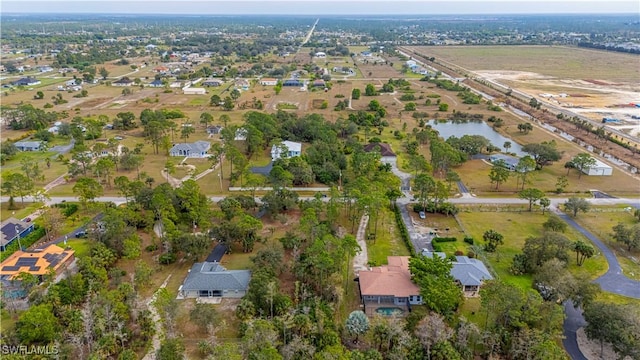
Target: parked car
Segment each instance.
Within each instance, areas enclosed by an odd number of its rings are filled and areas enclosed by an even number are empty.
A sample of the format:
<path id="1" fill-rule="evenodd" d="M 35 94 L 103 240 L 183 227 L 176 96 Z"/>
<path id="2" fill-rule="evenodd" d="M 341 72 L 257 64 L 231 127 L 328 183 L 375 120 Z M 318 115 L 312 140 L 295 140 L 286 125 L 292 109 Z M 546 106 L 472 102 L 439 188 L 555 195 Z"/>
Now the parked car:
<path id="1" fill-rule="evenodd" d="M 426 219 L 426 213 L 424 211 L 420 211 L 419 213 L 419 217 L 422 219 Z"/>
<path id="2" fill-rule="evenodd" d="M 31 222 L 32 220 L 32 218 L 30 217 L 28 217 L 23 220 L 26 222 Z"/>
<path id="3" fill-rule="evenodd" d="M 75 235 L 76 238 L 83 238 L 87 236 L 87 231 L 85 230 L 80 230 L 76 232 Z"/>

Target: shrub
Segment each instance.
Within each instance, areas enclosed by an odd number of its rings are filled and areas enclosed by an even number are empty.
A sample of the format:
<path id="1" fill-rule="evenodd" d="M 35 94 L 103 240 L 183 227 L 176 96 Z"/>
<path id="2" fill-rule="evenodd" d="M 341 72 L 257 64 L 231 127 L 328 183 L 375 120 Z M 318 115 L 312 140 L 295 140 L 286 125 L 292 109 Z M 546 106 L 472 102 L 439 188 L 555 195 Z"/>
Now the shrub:
<path id="1" fill-rule="evenodd" d="M 152 252 L 158 250 L 158 248 L 159 248 L 157 244 L 153 244 L 149 245 L 145 247 L 145 251 L 150 252 Z"/>
<path id="2" fill-rule="evenodd" d="M 168 253 L 161 255 L 159 258 L 159 263 L 165 265 L 171 264 L 175 262 L 177 259 L 177 257 L 175 253 Z"/>
<path id="3" fill-rule="evenodd" d="M 474 244 L 474 240 L 471 236 L 465 235 L 464 239 L 462 240 L 466 243 L 472 245 Z"/>
<path id="4" fill-rule="evenodd" d="M 470 250 L 467 253 L 467 257 L 471 258 L 475 258 L 476 255 L 474 251 Z"/>
<path id="5" fill-rule="evenodd" d="M 431 241 L 434 243 L 451 242 L 456 242 L 457 240 L 457 238 L 453 237 L 436 237 Z"/>
<path id="6" fill-rule="evenodd" d="M 456 250 L 455 252 L 455 256 L 462 256 L 464 255 L 463 251 L 460 250 Z"/>
<path id="7" fill-rule="evenodd" d="M 396 204 L 393 208 L 394 213 L 397 226 L 400 232 L 400 234 L 407 248 L 412 256 L 416 256 L 415 250 L 412 243 L 408 232 L 406 227 L 403 222 L 401 212 Z"/>

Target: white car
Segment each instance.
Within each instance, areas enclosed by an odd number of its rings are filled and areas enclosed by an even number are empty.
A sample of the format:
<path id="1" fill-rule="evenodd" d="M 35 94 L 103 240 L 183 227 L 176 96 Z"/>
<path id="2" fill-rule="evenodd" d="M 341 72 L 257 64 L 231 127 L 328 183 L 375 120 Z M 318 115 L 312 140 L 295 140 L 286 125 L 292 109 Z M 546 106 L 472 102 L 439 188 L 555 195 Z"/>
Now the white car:
<path id="1" fill-rule="evenodd" d="M 422 219 L 426 219 L 426 213 L 424 211 L 420 211 L 419 213 L 419 217 Z"/>

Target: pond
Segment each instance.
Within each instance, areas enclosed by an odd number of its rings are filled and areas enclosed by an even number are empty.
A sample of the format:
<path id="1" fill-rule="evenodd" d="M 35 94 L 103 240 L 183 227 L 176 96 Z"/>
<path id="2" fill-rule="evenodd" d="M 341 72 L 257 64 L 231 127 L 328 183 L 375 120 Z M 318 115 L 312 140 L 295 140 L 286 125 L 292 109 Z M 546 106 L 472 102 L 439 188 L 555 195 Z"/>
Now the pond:
<path id="1" fill-rule="evenodd" d="M 512 144 L 508 151 L 520 156 L 527 155 L 522 151 L 522 147 L 517 143 L 511 139 L 504 136 L 497 132 L 485 122 L 449 122 L 437 122 L 433 119 L 426 123 L 439 132 L 441 137 L 445 139 L 445 140 L 452 136 L 462 137 L 464 135 L 479 135 L 483 136 L 489 140 L 491 144 L 504 150 L 503 144 L 509 140 Z"/>

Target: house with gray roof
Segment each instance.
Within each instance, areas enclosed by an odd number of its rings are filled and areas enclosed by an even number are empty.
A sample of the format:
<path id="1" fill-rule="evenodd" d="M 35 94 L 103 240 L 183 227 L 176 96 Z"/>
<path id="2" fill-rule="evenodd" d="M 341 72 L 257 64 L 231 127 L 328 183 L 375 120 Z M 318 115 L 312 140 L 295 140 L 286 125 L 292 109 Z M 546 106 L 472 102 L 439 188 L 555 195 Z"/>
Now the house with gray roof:
<path id="1" fill-rule="evenodd" d="M 173 156 L 180 157 L 201 158 L 205 158 L 209 156 L 208 151 L 211 147 L 211 143 L 206 141 L 197 141 L 193 143 L 183 143 L 175 144 L 170 150 L 170 155 Z"/>
<path id="2" fill-rule="evenodd" d="M 455 256 L 456 261 L 452 261 L 451 275 L 461 287 L 465 294 L 466 295 L 474 295 L 479 289 L 484 281 L 493 279 L 493 277 L 483 262 L 477 259 L 473 259 L 466 256 Z M 421 255 L 431 258 L 435 256 L 442 258 L 447 258 L 446 254 L 443 252 L 431 252 L 424 248 Z"/>
<path id="3" fill-rule="evenodd" d="M 178 290 L 178 298 L 201 298 L 205 297 L 240 298 L 244 296 L 248 288 L 252 273 L 248 270 L 228 270 L 222 266 L 217 262 L 206 262 L 194 263 L 183 283 Z"/>
<path id="4" fill-rule="evenodd" d="M 32 222 L 28 222 L 22 221 L 12 217 L 9 218 L 1 222 L 0 227 L 0 250 L 5 251 L 7 246 L 19 238 L 23 238 L 34 230 L 34 225 Z"/>
<path id="5" fill-rule="evenodd" d="M 43 148 L 43 142 L 41 141 L 19 141 L 14 144 L 16 148 L 20 151 L 35 151 L 42 150 Z"/>

